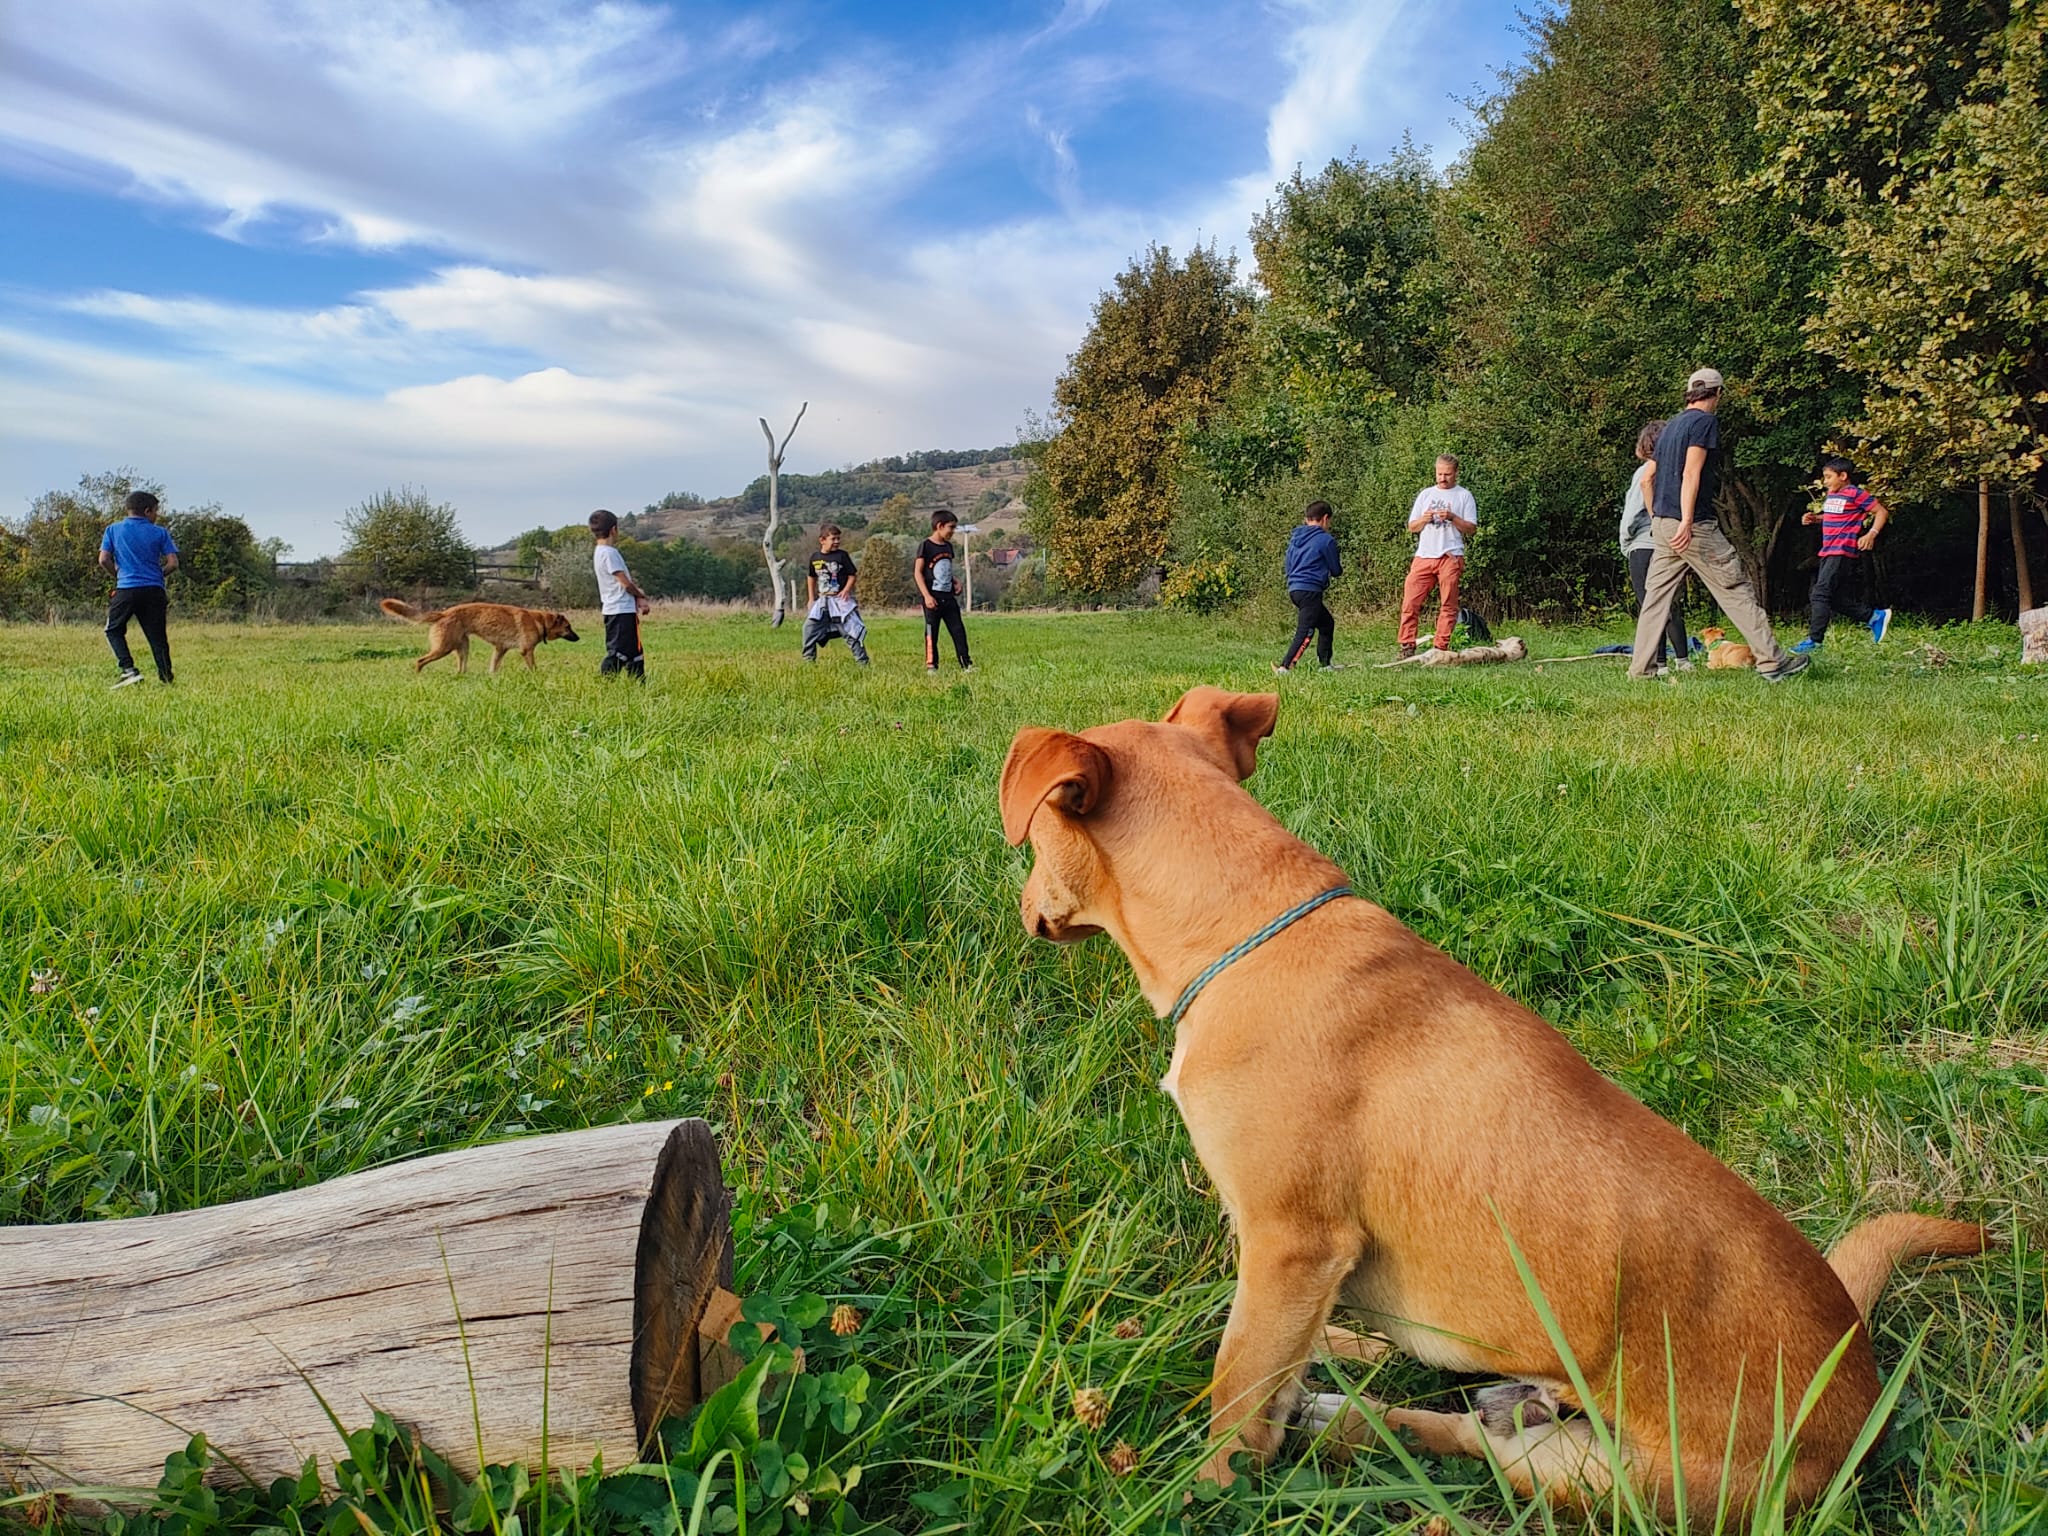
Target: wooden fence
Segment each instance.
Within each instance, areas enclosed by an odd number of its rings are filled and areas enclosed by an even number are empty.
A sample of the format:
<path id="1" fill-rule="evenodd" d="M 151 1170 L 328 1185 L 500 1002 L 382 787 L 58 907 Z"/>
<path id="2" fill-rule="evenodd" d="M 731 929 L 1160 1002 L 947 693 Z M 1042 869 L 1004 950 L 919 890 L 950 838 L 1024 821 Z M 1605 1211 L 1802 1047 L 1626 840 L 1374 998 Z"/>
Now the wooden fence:
<path id="1" fill-rule="evenodd" d="M 373 590 L 413 585 L 386 577 L 382 559 L 370 561 L 320 560 L 312 561 L 272 561 L 272 579 L 278 585 L 309 586 L 332 582 L 354 589 Z M 488 560 L 472 555 L 468 564 L 468 585 L 474 588 L 490 583 L 537 589 L 542 585 L 539 562 L 527 563 L 505 560 Z M 437 585 L 461 586 L 461 581 Z"/>

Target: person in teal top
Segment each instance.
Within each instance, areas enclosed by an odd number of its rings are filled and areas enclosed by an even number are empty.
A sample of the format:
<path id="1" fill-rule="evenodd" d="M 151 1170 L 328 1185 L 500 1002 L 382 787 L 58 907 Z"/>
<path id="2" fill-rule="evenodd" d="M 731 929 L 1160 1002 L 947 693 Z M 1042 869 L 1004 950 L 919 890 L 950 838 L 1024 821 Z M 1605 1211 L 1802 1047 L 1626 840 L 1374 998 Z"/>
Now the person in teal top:
<path id="1" fill-rule="evenodd" d="M 147 490 L 129 493 L 125 503 L 126 516 L 106 528 L 98 563 L 117 577 L 104 631 L 120 671 L 115 689 L 143 681 L 126 641 L 129 619 L 139 621 L 162 684 L 174 681 L 167 632 L 167 594 L 164 577 L 178 565 L 178 551 L 170 533 L 158 523 L 159 499 Z"/>

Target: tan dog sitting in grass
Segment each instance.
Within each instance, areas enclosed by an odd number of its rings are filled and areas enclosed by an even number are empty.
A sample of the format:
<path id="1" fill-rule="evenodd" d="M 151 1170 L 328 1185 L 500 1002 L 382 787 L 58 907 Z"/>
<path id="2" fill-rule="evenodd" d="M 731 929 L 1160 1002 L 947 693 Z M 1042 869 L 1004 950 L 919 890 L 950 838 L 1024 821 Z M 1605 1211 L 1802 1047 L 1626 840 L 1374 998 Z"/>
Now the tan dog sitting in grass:
<path id="1" fill-rule="evenodd" d="M 1922 1216 L 1882 1216 L 1849 1232 L 1828 1260 L 1725 1165 L 1599 1074 L 1548 1022 L 1485 983 L 1372 903 L 1348 894 L 1339 868 L 1287 831 L 1241 787 L 1276 719 L 1277 698 L 1192 690 L 1159 724 L 1130 720 L 1075 733 L 1029 727 L 1016 735 L 1001 776 L 1004 835 L 1036 851 L 1021 903 L 1026 929 L 1056 943 L 1108 932 L 1124 951 L 1148 1000 L 1177 1023 L 1164 1083 L 1237 1231 L 1240 1272 L 1212 1383 L 1212 1457 L 1203 1475 L 1228 1482 L 1232 1452 L 1273 1453 L 1294 1410 L 1311 1353 L 1356 1337 L 1326 1327 L 1333 1305 L 1354 1307 L 1395 1346 L 1434 1366 L 1504 1379 L 1469 1413 L 1385 1409 L 1382 1421 L 1436 1455 L 1492 1456 L 1522 1492 L 1586 1501 L 1611 1483 L 1565 1360 L 1540 1319 L 1513 1255 L 1525 1257 L 1639 1490 L 1668 1511 L 1676 1465 L 1694 1510 L 1713 1505 L 1730 1454 L 1729 1503 L 1749 1507 L 1768 1462 L 1781 1371 L 1787 1422 L 1832 1351 L 1846 1347 L 1797 1440 L 1788 1501 L 1810 1502 L 1846 1460 L 1881 1390 L 1864 1319 L 1897 1259 L 1983 1251 L 1982 1228 Z M 1305 1421 L 1341 1440 L 1371 1443 L 1368 1424 L 1339 1396 L 1311 1400 Z M 1677 1389 L 1667 1393 L 1667 1342 Z"/>
<path id="2" fill-rule="evenodd" d="M 1754 651 L 1747 643 L 1727 641 L 1725 629 L 1710 626 L 1702 631 L 1700 637 L 1702 644 L 1707 647 L 1707 666 L 1709 670 L 1753 669 L 1755 665 Z"/>

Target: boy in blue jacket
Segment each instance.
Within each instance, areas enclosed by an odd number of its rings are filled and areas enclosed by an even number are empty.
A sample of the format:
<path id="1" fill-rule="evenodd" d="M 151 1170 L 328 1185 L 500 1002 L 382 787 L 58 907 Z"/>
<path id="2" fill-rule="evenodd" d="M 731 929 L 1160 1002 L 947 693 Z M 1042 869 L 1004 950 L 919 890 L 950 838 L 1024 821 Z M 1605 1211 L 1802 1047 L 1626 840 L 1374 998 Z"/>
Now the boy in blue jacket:
<path id="1" fill-rule="evenodd" d="M 1317 500 L 1306 506 L 1303 524 L 1295 529 L 1286 554 L 1284 569 L 1289 595 L 1297 610 L 1297 629 L 1282 663 L 1274 667 L 1275 674 L 1287 674 L 1305 653 L 1311 636 L 1317 640 L 1317 660 L 1325 670 L 1342 666 L 1332 660 L 1335 619 L 1324 603 L 1324 594 L 1330 582 L 1343 573 L 1338 547 L 1330 529 L 1332 510 L 1328 502 Z"/>

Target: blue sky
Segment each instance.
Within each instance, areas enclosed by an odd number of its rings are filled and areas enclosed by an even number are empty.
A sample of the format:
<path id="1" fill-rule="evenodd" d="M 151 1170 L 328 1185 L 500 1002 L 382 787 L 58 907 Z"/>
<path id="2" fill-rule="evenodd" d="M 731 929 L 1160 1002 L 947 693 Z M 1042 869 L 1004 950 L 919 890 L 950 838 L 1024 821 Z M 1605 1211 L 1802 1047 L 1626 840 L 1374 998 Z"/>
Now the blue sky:
<path id="1" fill-rule="evenodd" d="M 332 551 L 342 510 L 392 485 L 413 484 L 455 505 L 478 542 L 687 489 L 731 493 L 765 468 L 757 415 L 782 422 L 811 401 L 786 467 L 809 471 L 916 448 L 990 446 L 1040 410 L 1102 287 L 1147 242 L 1235 246 L 1280 176 L 1355 149 L 1377 159 L 1409 132 L 1447 161 L 1465 142 L 1466 101 L 1522 55 L 1515 0 L 1001 1 L 994 3 L 687 5 L 527 0 L 32 0 L 0 8 L 0 515 L 88 473 L 129 465 L 165 483 L 173 506 L 215 501 L 307 555 Z"/>

